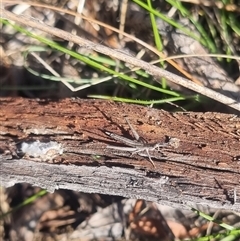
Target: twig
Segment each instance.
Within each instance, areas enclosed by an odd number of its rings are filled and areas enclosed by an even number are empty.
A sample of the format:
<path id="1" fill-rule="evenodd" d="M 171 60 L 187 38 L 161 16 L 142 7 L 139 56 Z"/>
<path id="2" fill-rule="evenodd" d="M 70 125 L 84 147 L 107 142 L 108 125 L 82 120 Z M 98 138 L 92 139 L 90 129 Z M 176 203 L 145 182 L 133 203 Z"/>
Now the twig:
<path id="1" fill-rule="evenodd" d="M 217 92 L 202 86 L 200 86 L 186 79 L 150 64 L 121 52 L 90 41 L 74 35 L 68 32 L 52 27 L 48 26 L 42 22 L 34 18 L 22 15 L 16 15 L 0 7 L 2 18 L 14 21 L 17 23 L 25 25 L 33 28 L 38 29 L 58 37 L 75 43 L 83 47 L 94 50 L 98 52 L 123 61 L 132 65 L 139 67 L 143 69 L 157 78 L 165 78 L 169 81 L 187 88 L 213 99 L 230 107 L 240 112 L 240 104 L 238 101 L 221 94 Z M 160 79 L 155 81 L 160 82 Z"/>

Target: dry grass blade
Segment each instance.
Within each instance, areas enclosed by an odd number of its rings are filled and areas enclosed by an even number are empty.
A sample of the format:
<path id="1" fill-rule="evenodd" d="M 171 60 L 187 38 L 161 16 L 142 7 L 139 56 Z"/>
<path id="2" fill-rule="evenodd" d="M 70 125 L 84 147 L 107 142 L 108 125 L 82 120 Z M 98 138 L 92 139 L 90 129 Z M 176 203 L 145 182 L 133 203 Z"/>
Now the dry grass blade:
<path id="1" fill-rule="evenodd" d="M 32 18 L 22 15 L 16 15 L 2 8 L 1 7 L 2 18 L 9 20 L 15 21 L 16 23 L 21 24 L 35 28 L 43 31 L 58 37 L 74 43 L 78 44 L 82 47 L 85 47 L 89 49 L 95 50 L 95 51 L 112 57 L 123 61 L 134 66 L 140 67 L 150 74 L 157 78 L 161 78 L 163 77 L 172 82 L 192 90 L 208 97 L 226 105 L 236 110 L 240 111 L 240 105 L 239 101 L 225 96 L 217 92 L 196 84 L 186 79 L 169 72 L 165 70 L 152 65 L 143 61 L 130 56 L 126 54 L 112 49 L 104 46 L 100 44 L 97 44 L 62 30 L 48 26 L 36 19 Z"/>

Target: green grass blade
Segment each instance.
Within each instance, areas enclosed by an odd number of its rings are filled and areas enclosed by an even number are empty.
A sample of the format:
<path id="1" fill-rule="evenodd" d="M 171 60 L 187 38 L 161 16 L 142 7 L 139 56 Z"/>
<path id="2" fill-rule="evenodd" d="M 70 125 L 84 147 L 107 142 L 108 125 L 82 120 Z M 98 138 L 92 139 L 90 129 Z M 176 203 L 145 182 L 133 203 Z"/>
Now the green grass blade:
<path id="1" fill-rule="evenodd" d="M 21 203 L 13 208 L 9 212 L 5 213 L 0 216 L 0 219 L 2 219 L 13 212 L 14 212 L 22 207 L 32 203 L 39 198 L 47 194 L 48 192 L 45 190 L 40 190 L 39 192 L 34 195 L 33 195 L 25 200 Z"/>
<path id="2" fill-rule="evenodd" d="M 2 23 L 10 25 L 18 31 L 25 34 L 30 37 L 34 38 L 43 43 L 49 46 L 54 49 L 56 49 L 77 59 L 87 64 L 92 67 L 102 71 L 104 71 L 116 77 L 118 77 L 122 79 L 136 84 L 156 91 L 175 96 L 179 96 L 179 94 L 175 92 L 163 89 L 146 83 L 135 79 L 130 77 L 129 76 L 122 73 L 119 73 L 100 64 L 91 60 L 88 58 L 77 53 L 67 49 L 50 40 L 40 36 L 28 31 L 21 27 L 11 23 L 6 20 L 2 19 L 0 19 Z"/>

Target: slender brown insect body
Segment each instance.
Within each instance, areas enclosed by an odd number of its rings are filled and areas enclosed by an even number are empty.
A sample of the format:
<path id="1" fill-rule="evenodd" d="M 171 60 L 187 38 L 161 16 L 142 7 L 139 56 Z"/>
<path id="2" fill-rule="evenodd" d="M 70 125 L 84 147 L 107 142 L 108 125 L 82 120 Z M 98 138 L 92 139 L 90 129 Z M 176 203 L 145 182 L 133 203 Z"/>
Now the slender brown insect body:
<path id="1" fill-rule="evenodd" d="M 140 137 L 136 131 L 130 123 L 127 118 L 125 118 L 135 138 L 135 140 L 130 140 L 132 139 L 127 138 L 111 132 L 105 131 L 105 134 L 109 136 L 109 137 L 126 145 L 130 147 L 114 146 L 107 146 L 107 148 L 112 149 L 124 151 L 132 152 L 132 155 L 141 152 L 146 151 L 147 154 L 150 162 L 155 168 L 155 165 L 150 156 L 149 151 L 159 150 L 160 147 L 163 147 L 168 145 L 168 143 L 148 143 L 144 138 Z"/>

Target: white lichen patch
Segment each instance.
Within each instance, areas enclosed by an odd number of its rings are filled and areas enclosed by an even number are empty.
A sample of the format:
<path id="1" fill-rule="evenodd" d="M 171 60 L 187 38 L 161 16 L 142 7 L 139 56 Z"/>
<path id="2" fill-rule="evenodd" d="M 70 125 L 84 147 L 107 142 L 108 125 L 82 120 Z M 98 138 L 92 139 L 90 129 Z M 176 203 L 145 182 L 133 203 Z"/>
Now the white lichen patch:
<path id="1" fill-rule="evenodd" d="M 41 142 L 38 140 L 35 141 L 30 143 L 24 142 L 21 145 L 21 152 L 26 156 L 35 158 L 39 158 L 42 160 L 51 160 L 55 157 L 59 155 L 63 154 L 63 149 L 61 145 L 61 144 L 58 143 L 53 141 L 47 142 Z"/>
<path id="2" fill-rule="evenodd" d="M 170 145 L 175 148 L 178 148 L 180 144 L 180 139 L 176 138 L 170 138 L 169 142 L 169 146 Z"/>

